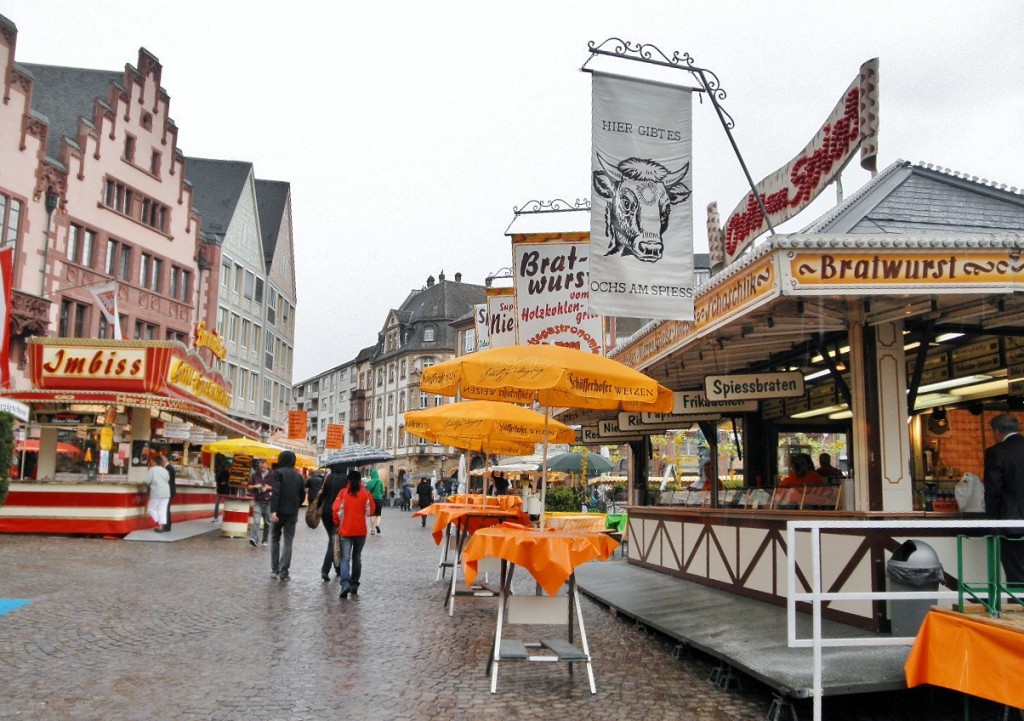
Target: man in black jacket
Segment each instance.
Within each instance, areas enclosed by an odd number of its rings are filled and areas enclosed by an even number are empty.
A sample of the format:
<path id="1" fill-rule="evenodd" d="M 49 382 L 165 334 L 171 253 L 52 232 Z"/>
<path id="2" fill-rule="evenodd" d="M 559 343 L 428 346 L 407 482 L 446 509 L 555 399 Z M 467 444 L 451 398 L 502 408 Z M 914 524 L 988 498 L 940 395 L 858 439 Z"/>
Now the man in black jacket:
<path id="1" fill-rule="evenodd" d="M 1020 433 L 1020 425 L 1018 419 L 1008 414 L 1000 414 L 991 419 L 990 425 L 997 443 L 985 450 L 984 463 L 984 489 L 986 513 L 992 519 L 1024 520 L 1024 437 Z M 1024 540 L 1001 540 L 1001 559 L 1007 582 L 1024 582 Z M 1007 534 L 1016 537 L 1024 535 L 1024 530 L 1014 529 Z"/>
<path id="2" fill-rule="evenodd" d="M 304 488 L 303 477 L 294 469 L 296 458 L 292 451 L 285 450 L 280 453 L 276 469 L 270 474 L 272 487 L 270 507 L 272 528 L 271 555 L 272 575 L 285 582 L 290 579 L 289 573 L 292 551 L 292 545 L 298 514 L 304 499 Z M 284 539 L 283 550 L 280 542 L 283 533 Z"/>
<path id="3" fill-rule="evenodd" d="M 166 519 L 163 528 L 164 532 L 170 532 L 172 527 L 172 516 L 171 507 L 173 500 L 176 495 L 176 472 L 174 467 L 169 461 L 165 460 L 163 465 L 169 476 L 169 480 L 170 496 L 168 500 Z"/>

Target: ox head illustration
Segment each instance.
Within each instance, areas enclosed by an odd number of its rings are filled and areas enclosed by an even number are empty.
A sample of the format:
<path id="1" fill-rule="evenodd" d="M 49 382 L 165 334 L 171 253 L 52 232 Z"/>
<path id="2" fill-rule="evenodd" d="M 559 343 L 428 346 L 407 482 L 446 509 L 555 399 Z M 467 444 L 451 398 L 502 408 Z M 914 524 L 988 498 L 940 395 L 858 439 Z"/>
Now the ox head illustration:
<path id="1" fill-rule="evenodd" d="M 692 191 L 681 181 L 688 175 L 689 163 L 673 173 L 659 163 L 650 159 L 628 158 L 613 166 L 598 152 L 597 157 L 601 170 L 593 172 L 593 186 L 599 195 L 607 200 L 605 217 L 609 248 L 603 255 L 631 255 L 644 262 L 657 262 L 662 258 L 664 250 L 663 234 L 668 225 L 672 206 L 689 198 Z"/>

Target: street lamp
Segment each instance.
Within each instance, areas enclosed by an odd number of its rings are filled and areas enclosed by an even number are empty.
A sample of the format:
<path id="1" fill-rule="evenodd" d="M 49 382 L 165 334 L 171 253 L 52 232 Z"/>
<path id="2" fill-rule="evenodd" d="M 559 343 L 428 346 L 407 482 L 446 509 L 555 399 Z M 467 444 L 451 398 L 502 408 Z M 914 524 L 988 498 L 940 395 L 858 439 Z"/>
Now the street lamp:
<path id="1" fill-rule="evenodd" d="M 52 189 L 48 189 L 46 194 L 45 205 L 47 216 L 45 231 L 44 249 L 42 261 L 42 266 L 40 271 L 41 277 L 41 282 L 39 296 L 45 295 L 45 279 L 50 237 L 52 216 L 58 205 L 58 196 Z"/>

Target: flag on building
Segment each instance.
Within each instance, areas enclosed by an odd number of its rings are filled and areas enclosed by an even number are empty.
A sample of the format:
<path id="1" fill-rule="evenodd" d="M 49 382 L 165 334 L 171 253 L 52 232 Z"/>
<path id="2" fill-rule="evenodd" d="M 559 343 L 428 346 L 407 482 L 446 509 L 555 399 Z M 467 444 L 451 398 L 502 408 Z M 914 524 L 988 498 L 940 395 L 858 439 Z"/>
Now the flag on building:
<path id="1" fill-rule="evenodd" d="M 117 283 L 110 283 L 104 286 L 88 289 L 95 300 L 107 322 L 113 326 L 114 332 L 114 339 L 118 340 L 122 340 L 122 335 L 117 302 Z"/>
<path id="2" fill-rule="evenodd" d="M 691 161 L 691 89 L 594 72 L 592 90 L 592 168 L 590 309 L 594 314 L 662 319 L 692 320 L 694 296 Z"/>

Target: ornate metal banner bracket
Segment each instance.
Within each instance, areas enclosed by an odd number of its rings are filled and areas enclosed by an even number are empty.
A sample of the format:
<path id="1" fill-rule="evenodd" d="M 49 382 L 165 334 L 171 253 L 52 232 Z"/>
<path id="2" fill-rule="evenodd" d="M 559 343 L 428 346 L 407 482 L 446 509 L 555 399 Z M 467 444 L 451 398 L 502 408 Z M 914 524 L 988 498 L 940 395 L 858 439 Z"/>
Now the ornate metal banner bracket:
<path id="1" fill-rule="evenodd" d="M 580 69 L 587 73 L 602 72 L 587 68 L 591 60 L 598 55 L 606 56 L 674 69 L 686 71 L 701 84 L 697 91 L 706 93 L 712 104 L 721 123 L 764 218 L 771 235 L 776 234 L 762 197 L 757 191 L 753 180 L 731 131 L 736 122 L 723 108 L 720 101 L 725 99 L 727 95 L 715 73 L 709 69 L 694 64 L 694 59 L 687 53 L 673 52 L 671 59 L 656 46 L 648 43 L 634 43 L 613 36 L 598 44 L 592 41 L 588 42 L 588 49 L 591 55 Z"/>
<path id="2" fill-rule="evenodd" d="M 576 199 L 574 205 L 560 199 L 556 199 L 547 201 L 541 200 L 532 200 L 528 201 L 521 206 L 514 206 L 513 211 L 515 215 L 535 213 L 564 212 L 587 211 L 591 210 L 590 200 L 586 198 L 581 199 Z"/>

